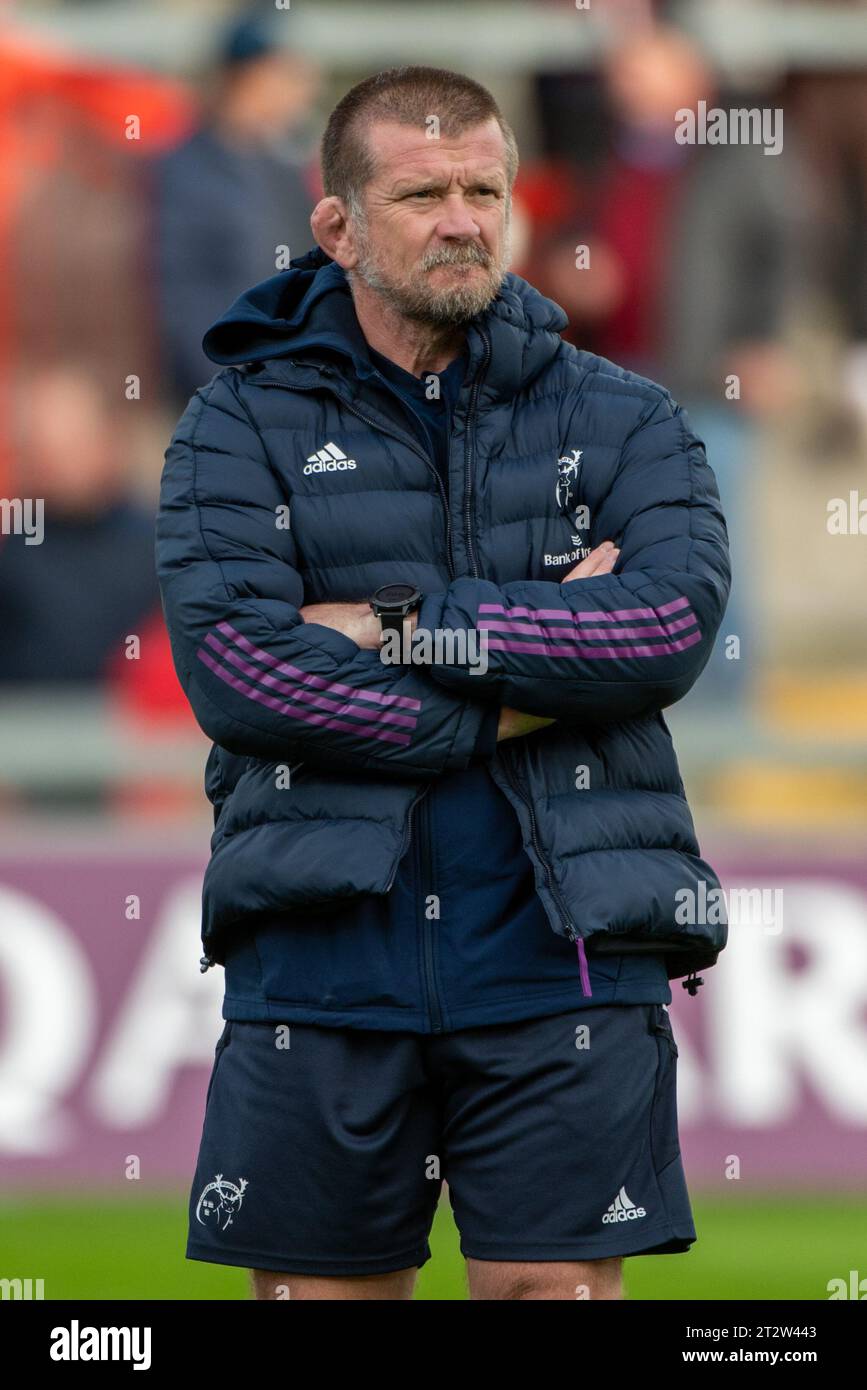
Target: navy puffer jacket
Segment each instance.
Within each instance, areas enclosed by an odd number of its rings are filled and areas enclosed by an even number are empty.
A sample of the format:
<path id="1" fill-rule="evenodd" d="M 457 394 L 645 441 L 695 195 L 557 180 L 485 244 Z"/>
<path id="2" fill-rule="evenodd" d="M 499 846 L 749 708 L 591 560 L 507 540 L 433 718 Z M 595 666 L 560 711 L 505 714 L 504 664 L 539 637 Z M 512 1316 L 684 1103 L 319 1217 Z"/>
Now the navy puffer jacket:
<path id="1" fill-rule="evenodd" d="M 213 742 L 205 777 L 216 820 L 203 895 L 202 938 L 208 958 L 222 964 L 232 929 L 257 914 L 327 908 L 361 894 L 386 894 L 411 839 L 411 809 L 438 774 L 467 766 L 491 702 L 557 720 L 529 736 L 499 743 L 489 770 L 516 811 L 542 903 L 555 932 L 597 950 L 663 949 L 670 979 L 713 964 L 726 941 L 726 924 L 683 909 L 683 889 L 699 904 L 720 883 L 700 852 L 663 709 L 687 694 L 709 658 L 728 598 L 730 575 L 726 529 L 714 475 L 683 411 L 663 388 L 561 340 L 566 314 L 511 272 L 494 302 L 468 328 L 469 366 L 452 421 L 448 496 L 401 403 L 374 372 L 342 269 L 316 249 L 242 296 L 204 338 L 210 359 L 227 365 L 193 396 L 167 449 L 157 527 L 157 568 L 176 670 L 200 725 Z M 413 582 L 425 594 L 418 628 L 487 632 L 489 668 L 481 675 L 465 663 L 390 665 L 331 628 L 301 620 L 302 604 L 362 600 L 388 582 Z M 582 550 L 610 537 L 621 548 L 614 574 L 560 584 Z"/>

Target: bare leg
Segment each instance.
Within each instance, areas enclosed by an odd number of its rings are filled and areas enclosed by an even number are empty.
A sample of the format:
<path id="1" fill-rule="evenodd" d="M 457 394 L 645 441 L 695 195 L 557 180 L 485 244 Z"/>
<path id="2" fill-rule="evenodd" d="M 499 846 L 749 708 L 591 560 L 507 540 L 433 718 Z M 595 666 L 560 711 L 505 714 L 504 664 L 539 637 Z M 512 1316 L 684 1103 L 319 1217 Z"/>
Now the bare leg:
<path id="1" fill-rule="evenodd" d="M 621 1256 L 580 1262 L 502 1262 L 467 1259 L 467 1272 L 471 1300 L 528 1299 L 561 1300 L 569 1299 L 618 1300 L 623 1299 Z"/>
<path id="2" fill-rule="evenodd" d="M 329 1276 L 286 1274 L 256 1269 L 250 1270 L 252 1290 L 255 1300 L 303 1299 L 328 1300 L 373 1299 L 411 1300 L 418 1270 L 415 1266 L 406 1269 L 382 1274 L 350 1276 Z"/>

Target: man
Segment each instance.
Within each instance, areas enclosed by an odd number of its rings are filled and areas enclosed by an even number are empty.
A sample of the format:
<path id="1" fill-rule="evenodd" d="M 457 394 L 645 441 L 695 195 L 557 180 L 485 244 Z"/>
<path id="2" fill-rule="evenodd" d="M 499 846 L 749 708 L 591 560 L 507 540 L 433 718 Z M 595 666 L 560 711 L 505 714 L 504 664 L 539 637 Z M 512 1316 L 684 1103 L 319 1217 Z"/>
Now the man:
<path id="1" fill-rule="evenodd" d="M 155 269 L 166 389 L 180 407 L 208 374 L 209 365 L 201 350 L 202 334 L 218 314 L 248 285 L 274 272 L 280 247 L 288 246 L 293 254 L 307 244 L 312 200 L 302 156 L 293 137 L 317 93 L 320 73 L 304 58 L 282 47 L 265 20 L 249 13 L 231 22 L 222 39 L 218 64 L 200 124 L 183 143 L 154 163 L 152 181 L 156 246 Z"/>
<path id="2" fill-rule="evenodd" d="M 94 362 L 78 359 L 34 367 L 19 379 L 11 421 L 14 446 L 10 495 L 39 500 L 27 528 L 4 535 L 0 541 L 0 622 L 6 638 L 0 646 L 0 686 L 43 684 L 103 687 L 129 632 L 140 632 L 151 615 L 158 618 L 159 598 L 153 567 L 153 515 L 137 498 L 126 470 L 130 441 L 128 413 L 121 410 Z M 71 436 L 77 441 L 74 452 L 69 446 Z"/>
<path id="3" fill-rule="evenodd" d="M 662 709 L 685 694 L 707 661 L 729 591 L 726 529 L 702 446 L 666 390 L 562 341 L 565 314 L 508 271 L 509 197 L 518 162 L 514 138 L 489 93 L 467 77 L 408 66 L 362 81 L 335 107 L 322 142 L 324 196 L 311 218 L 318 249 L 242 297 L 204 339 L 211 358 L 229 365 L 191 400 L 167 453 L 158 526 L 158 567 L 176 667 L 199 722 L 214 742 L 205 779 L 216 822 L 204 890 L 203 965 L 225 964 L 226 996 L 190 1210 L 188 1257 L 250 1266 L 258 1298 L 411 1298 L 442 1184 L 447 1181 L 474 1298 L 620 1298 L 623 1255 L 685 1250 L 696 1238 L 679 1155 L 669 981 L 715 963 L 726 926 L 679 907 L 719 881 L 701 858 Z M 229 1225 L 204 1224 L 196 1209 L 214 1177 L 240 1189 Z M 382 635 L 403 625 L 406 644 L 399 663 Z M 427 665 L 412 658 L 427 634 Z"/>

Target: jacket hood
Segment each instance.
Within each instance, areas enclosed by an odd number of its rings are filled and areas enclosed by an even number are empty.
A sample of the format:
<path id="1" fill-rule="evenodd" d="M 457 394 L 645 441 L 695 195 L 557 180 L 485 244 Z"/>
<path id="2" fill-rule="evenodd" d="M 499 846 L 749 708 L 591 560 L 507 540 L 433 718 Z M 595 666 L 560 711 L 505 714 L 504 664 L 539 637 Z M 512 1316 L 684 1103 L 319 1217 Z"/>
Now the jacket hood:
<path id="1" fill-rule="evenodd" d="M 246 290 L 204 334 L 202 345 L 207 356 L 218 365 L 235 365 L 289 356 L 323 361 L 333 354 L 351 358 L 364 375 L 372 370 L 367 345 L 356 316 L 350 286 L 344 270 L 318 247 L 290 262 L 289 268 Z M 526 384 L 544 368 L 560 348 L 560 334 L 569 322 L 564 310 L 514 273 L 508 272 L 493 303 L 468 323 L 468 344 L 471 368 L 484 352 L 483 331 L 491 341 L 491 365 L 486 384 L 506 393 Z"/>

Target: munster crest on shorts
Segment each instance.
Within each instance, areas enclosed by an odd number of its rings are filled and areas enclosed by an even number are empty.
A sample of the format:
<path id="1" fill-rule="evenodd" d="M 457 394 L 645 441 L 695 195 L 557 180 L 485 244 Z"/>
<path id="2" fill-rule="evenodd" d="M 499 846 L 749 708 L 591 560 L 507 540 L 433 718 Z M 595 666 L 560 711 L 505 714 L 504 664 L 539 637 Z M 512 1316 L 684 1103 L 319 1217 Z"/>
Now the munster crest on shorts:
<path id="1" fill-rule="evenodd" d="M 214 1180 L 205 1186 L 198 1200 L 196 1211 L 196 1217 L 201 1224 L 214 1226 L 219 1230 L 226 1230 L 231 1223 L 234 1215 L 240 1210 L 244 1192 L 248 1184 L 246 1179 L 239 1179 L 238 1185 L 223 1178 L 222 1174 L 217 1174 Z"/>

